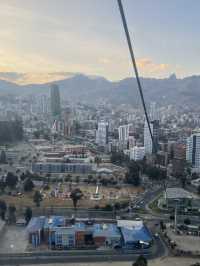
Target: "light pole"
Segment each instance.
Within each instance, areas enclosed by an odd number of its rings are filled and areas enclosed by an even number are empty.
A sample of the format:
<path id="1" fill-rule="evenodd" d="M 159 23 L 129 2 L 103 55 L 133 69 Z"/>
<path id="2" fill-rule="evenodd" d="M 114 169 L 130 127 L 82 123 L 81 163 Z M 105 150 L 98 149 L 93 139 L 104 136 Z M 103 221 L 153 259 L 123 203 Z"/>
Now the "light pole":
<path id="1" fill-rule="evenodd" d="M 177 198 L 175 201 L 175 208 L 174 223 L 174 227 L 176 234 L 177 232 L 177 222 L 178 218 L 177 220 L 178 216 L 177 218 L 178 214 L 178 202 L 180 202 L 179 198 L 178 200 Z"/>

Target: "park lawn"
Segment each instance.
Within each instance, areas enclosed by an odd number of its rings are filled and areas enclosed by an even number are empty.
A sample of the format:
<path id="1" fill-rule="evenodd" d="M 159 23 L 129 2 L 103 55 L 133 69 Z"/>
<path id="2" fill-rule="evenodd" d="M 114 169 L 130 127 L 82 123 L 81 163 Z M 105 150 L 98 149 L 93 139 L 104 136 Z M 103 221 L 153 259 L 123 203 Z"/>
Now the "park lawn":
<path id="1" fill-rule="evenodd" d="M 97 201 L 90 199 L 91 194 L 95 193 L 96 186 L 86 185 L 76 185 L 72 188 L 79 187 L 83 192 L 84 196 L 78 203 L 78 208 L 93 208 L 98 205 L 99 207 L 103 207 L 107 204 L 112 204 L 116 202 L 125 202 L 130 199 L 129 195 L 131 195 L 143 192 L 143 189 L 139 187 L 140 188 L 130 187 L 132 186 L 119 189 L 107 187 L 100 187 L 99 192 L 103 196 L 101 200 Z M 36 206 L 33 200 L 34 191 L 30 192 L 27 192 L 20 196 L 2 195 L 1 194 L 0 199 L 5 200 L 8 205 L 15 205 L 18 210 L 27 206 L 32 207 Z M 48 191 L 44 191 L 45 197 L 42 201 L 40 205 L 45 208 L 46 207 L 73 207 L 72 199 L 68 198 L 61 198 L 49 196 L 49 192 L 52 190 L 52 186 Z M 107 198 L 112 191 L 113 194 L 120 193 L 120 197 L 116 199 L 111 200 Z"/>
<path id="2" fill-rule="evenodd" d="M 20 197 L 18 196 L 10 196 L 6 195 L 0 196 L 0 200 L 1 199 L 6 201 L 7 205 L 15 205 L 17 209 L 23 208 L 29 206 L 29 207 L 33 207 L 36 205 L 33 201 L 33 197 L 34 196 L 29 193 Z M 68 198 L 59 198 L 50 197 L 43 199 L 43 200 L 40 205 L 42 207 L 69 207 L 69 208 L 73 207 L 72 199 Z M 118 199 L 110 201 L 106 199 L 104 199 L 97 201 L 91 200 L 87 198 L 82 198 L 78 203 L 78 208 L 93 208 L 97 206 L 98 205 L 99 207 L 103 207 L 107 204 L 109 204 L 117 202 L 124 202 L 128 200 L 124 199 Z"/>

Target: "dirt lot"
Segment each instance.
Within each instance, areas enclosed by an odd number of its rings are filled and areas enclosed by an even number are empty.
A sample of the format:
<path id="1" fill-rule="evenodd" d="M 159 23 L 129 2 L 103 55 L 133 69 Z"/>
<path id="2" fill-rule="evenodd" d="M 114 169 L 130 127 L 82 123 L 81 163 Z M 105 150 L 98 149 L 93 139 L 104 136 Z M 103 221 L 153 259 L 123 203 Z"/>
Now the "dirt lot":
<path id="1" fill-rule="evenodd" d="M 196 236 L 186 235 L 176 235 L 172 230 L 168 230 L 167 233 L 171 240 L 172 239 L 176 243 L 178 248 L 185 251 L 190 251 L 194 252 L 199 251 L 200 253 L 200 237 Z"/>
<path id="2" fill-rule="evenodd" d="M 103 187 L 99 187 L 99 192 L 102 197 L 102 199 L 98 201 L 93 200 L 89 199 L 94 192 L 95 194 L 96 186 L 90 185 L 72 185 L 72 189 L 78 187 L 83 191 L 84 195 L 83 199 L 79 202 L 78 207 L 94 207 L 95 205 L 104 206 L 112 201 L 124 201 L 128 200 L 131 196 L 135 196 L 140 193 L 143 192 L 142 188 L 126 187 L 119 189 Z M 69 195 L 70 191 L 69 185 L 61 185 L 59 188 L 60 194 L 56 197 L 50 196 L 50 192 L 56 189 L 56 185 L 52 185 L 49 191 L 44 191 L 45 197 L 41 203 L 41 207 L 51 207 L 49 206 L 56 207 L 72 207 L 72 202 L 70 198 L 66 198 L 68 193 Z M 19 209 L 27 206 L 34 207 L 33 196 L 34 191 L 30 193 L 27 193 L 21 196 L 12 196 L 4 195 L 0 196 L 0 199 L 4 199 L 8 204 L 13 204 Z M 110 200 L 109 197 L 111 195 L 117 195 L 117 198 L 114 200 Z"/>
<path id="3" fill-rule="evenodd" d="M 165 258 L 149 261 L 148 266 L 190 266 L 190 265 L 195 263 L 198 262 L 198 260 L 191 259 L 187 258 L 172 258 L 166 257 L 168 258 Z M 132 263 L 130 262 L 109 262 L 105 263 L 84 263 L 62 264 L 48 264 L 48 266 L 132 266 Z M 29 266 L 34 266 L 32 265 L 26 265 Z M 42 265 L 37 265 L 40 266 L 44 266 Z M 200 262 L 200 259 L 199 261 Z"/>

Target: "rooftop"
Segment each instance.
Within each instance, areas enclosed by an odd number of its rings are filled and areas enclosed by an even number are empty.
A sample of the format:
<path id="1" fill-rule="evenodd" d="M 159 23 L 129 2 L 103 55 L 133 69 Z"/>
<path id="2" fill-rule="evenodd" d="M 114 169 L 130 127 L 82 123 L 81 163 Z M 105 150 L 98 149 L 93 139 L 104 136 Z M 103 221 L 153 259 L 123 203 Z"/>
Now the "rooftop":
<path id="1" fill-rule="evenodd" d="M 190 199 L 194 198 L 194 195 L 191 193 L 187 191 L 182 188 L 167 188 L 166 191 L 166 198 L 169 199 L 182 199 L 186 198 Z"/>
<path id="2" fill-rule="evenodd" d="M 95 237 L 105 236 L 108 237 L 108 236 L 113 237 L 120 237 L 120 232 L 118 228 L 115 224 L 94 224 L 93 229 L 94 230 L 93 235 Z"/>
<path id="3" fill-rule="evenodd" d="M 45 216 L 42 216 L 38 217 L 33 217 L 29 223 L 27 227 L 27 228 L 28 233 L 37 232 L 35 231 L 42 230 L 45 223 L 45 218 L 46 220 Z"/>

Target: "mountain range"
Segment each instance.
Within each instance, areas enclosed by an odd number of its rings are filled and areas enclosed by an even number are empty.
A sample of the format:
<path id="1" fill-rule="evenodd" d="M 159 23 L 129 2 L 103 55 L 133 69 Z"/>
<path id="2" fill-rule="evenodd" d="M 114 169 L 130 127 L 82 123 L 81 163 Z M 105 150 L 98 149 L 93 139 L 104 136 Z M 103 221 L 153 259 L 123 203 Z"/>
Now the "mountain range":
<path id="1" fill-rule="evenodd" d="M 140 104 L 139 95 L 135 78 L 128 78 L 118 81 L 110 81 L 102 77 L 94 76 L 88 76 L 81 74 L 74 74 L 74 75 L 62 80 L 40 84 L 20 85 L 4 80 L 0 80 L 0 95 L 15 94 L 13 95 L 44 94 L 49 93 L 49 89 L 52 83 L 56 83 L 60 89 L 61 96 L 71 101 L 82 101 L 95 104 L 97 101 L 102 100 L 115 104 L 131 104 L 134 106 Z M 172 104 L 194 106 L 199 106 L 200 100 L 200 76 L 192 76 L 181 79 L 176 78 L 175 74 L 173 74 L 168 78 L 161 79 L 151 78 L 141 78 L 141 82 L 145 98 L 147 102 L 154 101 L 163 105 Z"/>

